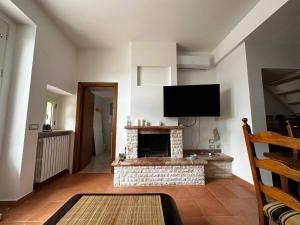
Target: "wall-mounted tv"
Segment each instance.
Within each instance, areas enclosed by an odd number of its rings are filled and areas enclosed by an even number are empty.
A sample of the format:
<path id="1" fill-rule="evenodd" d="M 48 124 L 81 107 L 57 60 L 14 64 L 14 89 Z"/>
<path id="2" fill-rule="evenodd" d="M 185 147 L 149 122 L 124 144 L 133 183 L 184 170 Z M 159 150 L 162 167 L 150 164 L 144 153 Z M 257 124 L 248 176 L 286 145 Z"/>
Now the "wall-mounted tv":
<path id="1" fill-rule="evenodd" d="M 220 84 L 209 84 L 205 85 L 193 85 L 171 86 L 163 86 L 164 98 L 164 116 L 167 117 L 216 117 L 220 116 Z"/>

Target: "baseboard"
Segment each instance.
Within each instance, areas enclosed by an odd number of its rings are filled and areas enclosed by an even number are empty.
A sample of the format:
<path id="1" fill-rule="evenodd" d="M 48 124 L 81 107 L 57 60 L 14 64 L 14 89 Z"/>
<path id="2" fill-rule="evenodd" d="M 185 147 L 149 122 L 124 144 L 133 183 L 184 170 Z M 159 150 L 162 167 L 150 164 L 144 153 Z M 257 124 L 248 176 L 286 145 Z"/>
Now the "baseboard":
<path id="1" fill-rule="evenodd" d="M 25 201 L 32 196 L 33 192 L 31 192 L 19 199 L 14 201 L 0 201 L 0 208 L 14 208 L 18 206 L 24 202 Z"/>
<path id="2" fill-rule="evenodd" d="M 235 181 L 239 184 L 244 187 L 248 190 L 255 193 L 255 190 L 254 185 L 246 181 L 235 175 L 232 175 L 234 180 Z"/>
<path id="3" fill-rule="evenodd" d="M 34 183 L 33 189 L 35 190 L 40 188 L 46 185 L 47 185 L 58 178 L 65 176 L 67 174 L 69 174 L 69 170 L 67 169 L 65 170 L 64 170 L 53 176 L 45 181 L 41 183 Z"/>
<path id="4" fill-rule="evenodd" d="M 30 193 L 19 199 L 14 201 L 1 201 L 0 199 L 0 209 L 7 208 L 14 208 L 20 205 L 21 204 L 33 195 L 33 192 Z M 55 179 L 59 177 L 61 177 L 68 173 L 68 170 L 65 170 L 61 172 L 54 176 L 42 183 L 38 184 L 34 184 L 34 188 L 33 189 L 35 190 L 43 186 L 48 184 L 54 180 Z"/>

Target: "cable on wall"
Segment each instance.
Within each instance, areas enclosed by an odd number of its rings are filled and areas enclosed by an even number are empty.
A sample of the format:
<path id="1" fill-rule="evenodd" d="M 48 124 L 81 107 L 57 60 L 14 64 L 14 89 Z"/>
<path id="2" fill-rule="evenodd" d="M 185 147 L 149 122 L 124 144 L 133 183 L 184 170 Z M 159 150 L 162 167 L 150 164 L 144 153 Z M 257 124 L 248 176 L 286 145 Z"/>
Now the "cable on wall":
<path id="1" fill-rule="evenodd" d="M 193 123 L 188 125 L 184 124 L 181 124 L 185 127 L 191 127 L 195 125 L 197 121 L 197 117 L 194 117 L 194 122 Z"/>

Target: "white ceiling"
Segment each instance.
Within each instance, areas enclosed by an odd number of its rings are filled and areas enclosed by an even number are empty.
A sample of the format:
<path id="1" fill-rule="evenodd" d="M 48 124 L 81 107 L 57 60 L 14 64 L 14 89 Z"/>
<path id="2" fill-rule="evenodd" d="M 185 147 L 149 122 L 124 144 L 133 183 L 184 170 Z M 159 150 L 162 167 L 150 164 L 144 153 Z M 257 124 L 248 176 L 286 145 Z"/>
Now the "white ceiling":
<path id="1" fill-rule="evenodd" d="M 285 43 L 291 44 L 299 46 L 300 44 L 300 0 L 290 0 L 274 14 L 259 27 L 247 38 L 247 41 L 265 42 Z"/>
<path id="2" fill-rule="evenodd" d="M 217 46 L 238 23 L 255 5 L 260 0 L 84 0 L 36 0 L 46 12 L 66 34 L 78 48 L 118 48 L 126 45 L 131 41 L 159 41 L 178 42 L 180 50 L 195 51 L 210 51 Z"/>

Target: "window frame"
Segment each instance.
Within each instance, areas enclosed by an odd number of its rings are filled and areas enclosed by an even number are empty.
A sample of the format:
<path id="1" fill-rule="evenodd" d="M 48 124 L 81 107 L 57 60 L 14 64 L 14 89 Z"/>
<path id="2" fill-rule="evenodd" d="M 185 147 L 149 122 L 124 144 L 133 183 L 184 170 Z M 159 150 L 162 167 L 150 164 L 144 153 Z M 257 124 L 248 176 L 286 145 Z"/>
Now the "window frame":
<path id="1" fill-rule="evenodd" d="M 4 51 L 0 51 L 0 97 L 4 95 L 3 94 L 2 91 L 3 88 L 2 88 L 4 80 L 4 76 L 6 75 L 5 70 L 7 57 L 8 45 L 8 37 L 10 29 L 10 25 L 5 19 L 4 20 L 0 14 L 0 21 L 1 25 L 7 26 L 4 28 L 2 34 L 0 29 L 0 49 Z M 2 99 L 0 98 L 0 104 Z M 2 45 L 4 46 L 1 46 Z M 2 55 L 1 53 L 2 52 Z"/>
<path id="2" fill-rule="evenodd" d="M 59 96 L 52 96 L 53 93 L 49 93 L 48 91 L 45 103 L 45 109 L 44 124 L 46 124 L 47 110 L 47 104 L 49 101 L 52 105 L 52 115 L 50 121 L 51 121 L 50 124 L 52 130 L 56 130 L 58 127 L 59 112 L 58 114 L 59 106 Z"/>

